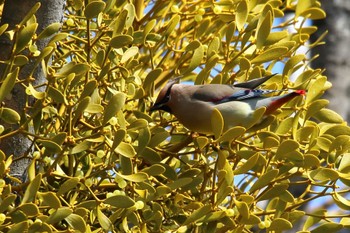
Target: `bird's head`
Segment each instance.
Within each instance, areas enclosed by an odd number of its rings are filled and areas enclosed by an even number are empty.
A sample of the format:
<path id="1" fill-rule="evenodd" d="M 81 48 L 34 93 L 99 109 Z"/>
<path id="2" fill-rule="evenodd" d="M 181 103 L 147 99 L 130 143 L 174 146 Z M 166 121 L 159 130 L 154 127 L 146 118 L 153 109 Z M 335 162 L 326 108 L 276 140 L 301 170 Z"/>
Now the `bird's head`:
<path id="1" fill-rule="evenodd" d="M 171 110 L 168 104 L 171 99 L 171 87 L 179 81 L 179 79 L 173 79 L 169 81 L 168 82 L 164 87 L 163 87 L 159 93 L 155 103 L 150 109 L 151 112 L 157 110 L 162 110 L 171 113 Z"/>

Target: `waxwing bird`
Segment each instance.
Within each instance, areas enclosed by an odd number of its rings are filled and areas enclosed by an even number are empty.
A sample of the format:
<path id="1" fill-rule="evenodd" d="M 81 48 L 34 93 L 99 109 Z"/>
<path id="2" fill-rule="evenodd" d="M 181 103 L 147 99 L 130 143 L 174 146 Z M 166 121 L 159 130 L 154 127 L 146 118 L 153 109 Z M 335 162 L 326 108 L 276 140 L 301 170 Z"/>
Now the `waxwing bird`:
<path id="1" fill-rule="evenodd" d="M 178 84 L 176 80 L 170 80 L 160 92 L 156 100 L 155 104 L 151 107 L 150 111 L 162 110 L 175 115 L 179 122 L 189 129 L 196 132 L 206 134 L 213 134 L 211 119 L 214 108 L 219 110 L 224 120 L 224 131 L 235 126 L 244 126 L 253 116 L 254 111 L 265 106 L 266 110 L 263 116 L 266 116 L 272 113 L 287 102 L 298 96 L 306 94 L 304 90 L 298 90 L 279 96 L 268 97 L 265 95 L 279 91 L 273 90 L 268 90 L 254 89 L 270 78 L 275 75 L 271 75 L 265 77 L 247 82 L 234 85 L 217 84 L 195 85 Z"/>

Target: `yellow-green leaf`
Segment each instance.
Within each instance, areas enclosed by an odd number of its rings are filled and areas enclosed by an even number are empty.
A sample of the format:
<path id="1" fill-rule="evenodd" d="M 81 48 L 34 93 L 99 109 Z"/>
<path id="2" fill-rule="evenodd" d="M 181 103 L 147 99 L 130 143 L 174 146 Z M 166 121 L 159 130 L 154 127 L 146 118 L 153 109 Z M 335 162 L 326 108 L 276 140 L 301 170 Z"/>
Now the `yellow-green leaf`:
<path id="1" fill-rule="evenodd" d="M 126 97 L 124 93 L 118 92 L 120 93 L 115 94 L 109 101 L 107 106 L 106 106 L 104 114 L 103 123 L 101 124 L 105 125 L 112 117 L 116 115 L 118 111 L 120 111 L 123 107 L 124 106 Z"/>
<path id="2" fill-rule="evenodd" d="M 38 138 L 37 142 L 42 144 L 49 152 L 56 153 L 60 152 L 62 149 L 60 145 L 59 145 L 55 142 L 51 140 L 39 139 Z"/>
<path id="3" fill-rule="evenodd" d="M 329 168 L 320 167 L 316 169 L 309 172 L 309 176 L 312 180 L 321 181 L 329 181 L 329 180 L 333 181 L 338 179 L 339 177 L 339 176 L 338 172 Z"/>
<path id="4" fill-rule="evenodd" d="M 196 210 L 189 216 L 187 218 L 183 224 L 183 225 L 187 225 L 191 223 L 195 222 L 205 215 L 211 212 L 211 205 L 205 205 Z"/>
<path id="5" fill-rule="evenodd" d="M 256 43 L 257 48 L 259 49 L 263 47 L 270 33 L 272 25 L 272 14 L 269 10 L 268 13 L 264 16 L 265 15 L 261 15 L 260 20 L 259 18 L 258 26 L 256 34 L 256 38 L 257 42 Z"/>
<path id="6" fill-rule="evenodd" d="M 270 61 L 277 60 L 282 57 L 287 53 L 288 49 L 289 48 L 281 46 L 277 47 L 273 47 L 266 50 L 251 60 L 251 63 L 262 63 Z"/>
<path id="7" fill-rule="evenodd" d="M 244 26 L 246 23 L 248 16 L 249 11 L 248 10 L 248 4 L 246 0 L 242 0 L 244 1 L 239 1 L 237 5 L 236 14 L 236 20 L 237 28 L 240 32 L 244 27 Z"/>
<path id="8" fill-rule="evenodd" d="M 77 177 L 72 177 L 67 180 L 61 185 L 60 186 L 57 192 L 57 196 L 60 196 L 77 187 L 77 186 L 79 182 L 79 178 Z"/>
<path id="9" fill-rule="evenodd" d="M 139 50 L 138 47 L 134 46 L 133 46 L 129 48 L 124 52 L 120 61 L 122 63 L 128 62 L 127 61 L 132 58 L 138 54 L 139 54 Z"/>
<path id="10" fill-rule="evenodd" d="M 270 227 L 268 229 L 269 233 L 271 231 L 280 232 L 294 228 L 293 227 L 293 225 L 287 219 L 281 218 L 275 218 L 271 223 Z"/>
<path id="11" fill-rule="evenodd" d="M 222 142 L 226 141 L 230 142 L 241 136 L 245 133 L 246 129 L 245 128 L 240 126 L 236 126 L 236 127 L 231 128 L 223 133 L 217 140 L 217 142 Z"/>
<path id="12" fill-rule="evenodd" d="M 108 197 L 104 202 L 104 204 L 108 204 L 115 207 L 120 208 L 128 208 L 132 207 L 135 203 L 135 201 L 129 197 L 125 195 L 113 195 L 115 196 Z"/>
<path id="13" fill-rule="evenodd" d="M 36 196 L 39 189 L 42 177 L 42 174 L 39 173 L 29 184 L 27 187 L 21 203 L 28 203 L 33 202 Z"/>
<path id="14" fill-rule="evenodd" d="M 332 110 L 324 108 L 314 114 L 313 113 L 313 117 L 322 122 L 331 123 L 342 123 L 344 121 L 342 117 L 337 113 Z"/>
<path id="15" fill-rule="evenodd" d="M 101 211 L 99 207 L 97 207 L 97 217 L 98 221 L 103 229 L 107 232 L 111 231 L 113 229 L 113 225 L 109 218 Z M 82 232 L 84 232 L 83 230 Z"/>
<path id="16" fill-rule="evenodd" d="M 3 107 L 1 108 L 0 109 L 0 118 L 4 121 L 9 124 L 15 124 L 19 123 L 19 122 L 21 118 L 19 114 L 15 111 L 9 108 L 5 108 Z"/>
<path id="17" fill-rule="evenodd" d="M 37 39 L 41 39 L 49 37 L 58 32 L 61 26 L 61 23 L 56 23 L 58 22 L 54 23 L 53 23 L 46 27 L 39 35 Z"/>
<path id="18" fill-rule="evenodd" d="M 218 139 L 221 135 L 223 131 L 224 125 L 224 120 L 219 110 L 215 108 L 212 113 L 211 118 L 211 125 L 215 138 Z"/>
<path id="19" fill-rule="evenodd" d="M 17 39 L 15 46 L 15 51 L 14 53 L 16 54 L 20 52 L 27 46 L 34 35 L 38 26 L 38 24 L 37 23 L 33 23 L 21 29 L 18 34 Z"/>
<path id="20" fill-rule="evenodd" d="M 239 174 L 243 174 L 248 172 L 250 170 L 255 166 L 256 166 L 256 163 L 259 157 L 259 154 L 257 153 L 255 154 L 251 157 L 239 167 L 233 171 L 235 175 Z"/>
<path id="21" fill-rule="evenodd" d="M 0 102 L 2 102 L 5 98 L 6 97 L 10 94 L 15 84 L 16 80 L 17 76 L 18 77 L 19 70 L 18 66 L 14 71 L 8 74 L 3 82 L 0 86 Z"/>
<path id="22" fill-rule="evenodd" d="M 67 223 L 68 223 L 71 228 L 80 232 L 86 232 L 86 224 L 84 219 L 80 216 L 76 214 L 73 213 L 71 214 L 65 218 L 64 218 Z"/>
<path id="23" fill-rule="evenodd" d="M 56 193 L 52 192 L 47 192 L 43 193 L 39 193 L 39 197 L 43 200 L 42 205 L 46 206 L 45 205 L 52 207 L 51 208 L 57 209 L 61 207 L 61 203 Z"/>
<path id="24" fill-rule="evenodd" d="M 91 1 L 86 7 L 84 11 L 84 14 L 87 19 L 91 19 L 97 17 L 99 13 L 101 13 L 104 9 L 106 5 L 106 3 L 102 1 Z"/>
<path id="25" fill-rule="evenodd" d="M 128 175 L 123 175 L 118 173 L 118 177 L 119 176 L 126 180 L 137 183 L 138 182 L 142 182 L 148 179 L 149 177 L 146 173 L 142 172 L 139 172 L 134 174 Z"/>
<path id="26" fill-rule="evenodd" d="M 136 152 L 132 145 L 128 143 L 124 142 L 120 142 L 118 146 L 116 147 L 115 152 L 122 155 L 123 156 L 128 157 L 126 158 L 131 158 L 135 156 L 136 154 Z"/>
<path id="27" fill-rule="evenodd" d="M 114 48 L 121 48 L 125 46 L 130 45 L 133 41 L 133 37 L 132 37 L 128 35 L 118 35 L 114 37 L 113 37 L 110 42 L 110 46 Z"/>
<path id="28" fill-rule="evenodd" d="M 260 177 L 258 179 L 252 186 L 249 191 L 250 193 L 254 192 L 254 191 L 264 187 L 270 183 L 275 177 L 277 177 L 279 171 L 277 170 L 279 169 L 272 169 L 264 174 Z"/>

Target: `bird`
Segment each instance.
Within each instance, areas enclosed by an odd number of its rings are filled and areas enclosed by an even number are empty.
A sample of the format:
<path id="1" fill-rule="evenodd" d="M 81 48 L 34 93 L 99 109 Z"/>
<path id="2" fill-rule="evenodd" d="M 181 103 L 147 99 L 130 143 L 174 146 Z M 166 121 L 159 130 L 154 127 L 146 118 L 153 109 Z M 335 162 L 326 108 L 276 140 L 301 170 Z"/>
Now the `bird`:
<path id="1" fill-rule="evenodd" d="M 246 127 L 248 122 L 253 118 L 253 113 L 258 109 L 264 107 L 266 108 L 263 118 L 273 113 L 284 104 L 296 97 L 305 95 L 305 90 L 294 90 L 286 94 L 275 96 L 265 96 L 275 92 L 281 92 L 281 90 L 271 90 L 255 89 L 276 74 L 268 75 L 267 76 L 242 83 L 232 85 L 226 84 L 214 84 L 194 85 L 178 83 L 178 79 L 172 79 L 161 89 L 154 104 L 150 109 L 151 112 L 158 110 L 162 110 L 174 115 L 185 127 L 192 131 L 202 134 L 214 135 L 211 118 L 215 108 L 222 114 L 224 122 L 224 131 L 236 126 Z"/>

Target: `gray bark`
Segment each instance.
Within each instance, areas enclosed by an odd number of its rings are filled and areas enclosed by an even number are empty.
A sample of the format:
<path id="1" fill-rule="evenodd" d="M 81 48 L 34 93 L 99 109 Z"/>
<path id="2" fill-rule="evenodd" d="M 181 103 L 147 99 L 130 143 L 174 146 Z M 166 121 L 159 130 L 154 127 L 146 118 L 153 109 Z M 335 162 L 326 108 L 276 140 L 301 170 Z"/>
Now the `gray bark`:
<path id="1" fill-rule="evenodd" d="M 318 33 L 316 33 L 315 38 L 316 38 L 327 29 L 329 32 L 325 39 L 326 44 L 315 48 L 312 52 L 316 54 L 320 54 L 319 58 L 315 60 L 312 64 L 314 68 L 326 68 L 325 74 L 332 83 L 333 87 L 326 93 L 325 97 L 330 100 L 329 108 L 334 110 L 341 115 L 342 115 L 345 120 L 350 120 L 350 61 L 349 57 L 350 51 L 350 0 L 334 0 L 332 1 L 326 0 L 321 1 L 323 9 L 327 12 L 327 19 L 320 21 L 315 21 L 315 25 L 319 27 Z"/>
<path id="2" fill-rule="evenodd" d="M 37 30 L 37 34 L 53 22 L 61 22 L 63 17 L 63 11 L 65 0 L 24 0 L 6 0 L 5 3 L 1 20 L 1 25 L 5 24 L 9 24 L 8 30 L 15 28 L 21 21 L 29 11 L 37 2 L 41 2 L 41 6 L 36 15 L 37 21 L 39 25 Z M 30 161 L 26 158 L 30 152 L 32 146 L 30 140 L 25 135 L 17 134 L 10 138 L 6 138 L 0 142 L 0 149 L 7 155 L 5 156 L 13 155 L 15 160 L 12 165 L 10 174 L 24 181 L 26 176 L 26 169 Z M 26 103 L 26 96 L 24 88 L 20 85 L 16 85 L 12 92 L 12 98 L 4 101 L 4 105 L 15 110 L 24 117 L 24 111 Z M 1 48 L 0 53 L 0 60 L 8 60 L 12 47 L 12 42 L 5 35 L 0 38 L 0 44 Z M 34 72 L 34 85 L 45 83 L 46 79 L 40 67 Z M 26 79 L 33 68 L 33 62 L 31 62 L 22 68 L 19 77 L 21 79 Z M 39 40 L 36 44 L 40 50 L 47 45 L 48 39 L 44 40 Z M 0 76 L 3 72 L 4 68 L 3 65 L 0 69 Z"/>

